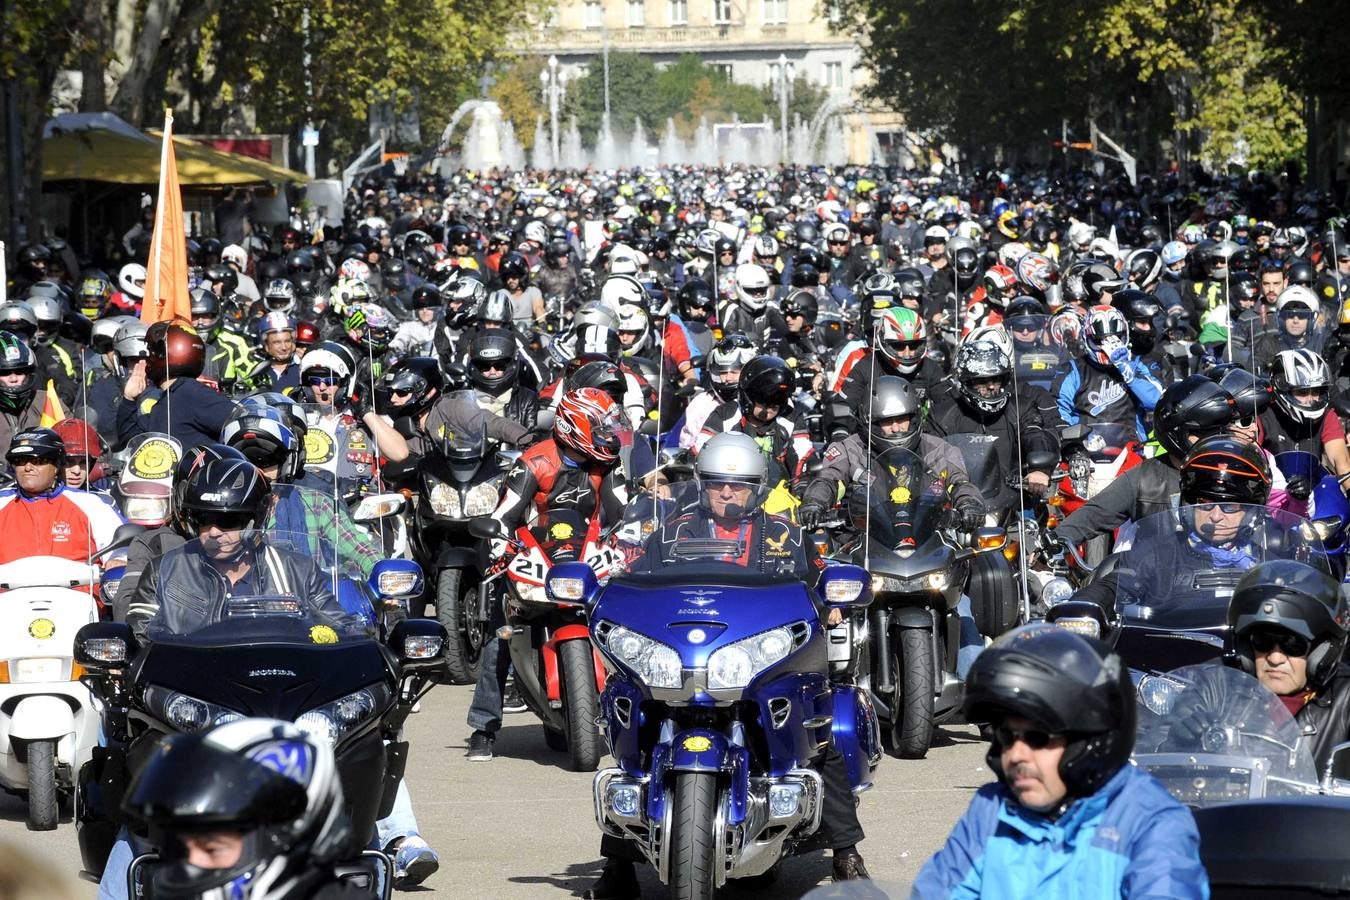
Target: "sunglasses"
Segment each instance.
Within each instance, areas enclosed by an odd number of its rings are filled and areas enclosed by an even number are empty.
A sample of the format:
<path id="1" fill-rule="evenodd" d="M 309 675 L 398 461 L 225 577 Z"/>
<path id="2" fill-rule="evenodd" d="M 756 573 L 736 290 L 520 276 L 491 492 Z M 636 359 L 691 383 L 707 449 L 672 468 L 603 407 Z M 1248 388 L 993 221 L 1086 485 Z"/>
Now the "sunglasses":
<path id="1" fill-rule="evenodd" d="M 1228 502 L 1214 502 L 1212 503 L 1203 503 L 1197 504 L 1197 508 L 1206 513 L 1212 512 L 1216 509 L 1221 513 L 1230 515 L 1240 513 L 1243 509 L 1243 504 Z"/>
<path id="2" fill-rule="evenodd" d="M 214 526 L 225 532 L 241 531 L 250 528 L 255 519 L 255 514 L 246 512 L 235 513 L 215 512 L 203 512 L 194 516 L 193 521 L 198 532 L 202 531 L 209 527 Z"/>
<path id="3" fill-rule="evenodd" d="M 1306 656 L 1310 648 L 1308 640 L 1302 636 L 1282 631 L 1255 631 L 1250 634 L 1248 639 L 1256 652 L 1264 654 L 1272 652 L 1278 646 L 1286 656 L 1295 657 L 1302 657 Z"/>
<path id="4" fill-rule="evenodd" d="M 1041 750 L 1062 737 L 1061 734 L 1042 729 L 1031 728 L 1027 729 L 1014 729 L 1004 725 L 997 725 L 992 730 L 993 740 L 1000 746 L 1006 748 L 1020 740 L 1033 750 Z"/>

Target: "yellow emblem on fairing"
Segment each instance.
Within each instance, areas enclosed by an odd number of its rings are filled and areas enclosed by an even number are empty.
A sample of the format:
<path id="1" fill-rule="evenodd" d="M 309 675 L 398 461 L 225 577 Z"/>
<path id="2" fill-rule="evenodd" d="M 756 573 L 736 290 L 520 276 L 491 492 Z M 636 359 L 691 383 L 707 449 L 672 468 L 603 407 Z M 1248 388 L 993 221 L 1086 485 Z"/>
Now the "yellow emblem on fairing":
<path id="1" fill-rule="evenodd" d="M 911 499 L 911 492 L 906 486 L 897 486 L 890 492 L 890 501 L 897 504 L 907 504 Z"/>
<path id="2" fill-rule="evenodd" d="M 28 629 L 31 636 L 38 640 L 45 640 L 51 638 L 55 632 L 55 624 L 50 619 L 44 618 L 39 618 L 31 621 Z"/>
<path id="3" fill-rule="evenodd" d="M 549 528 L 549 533 L 552 539 L 557 540 L 568 540 L 574 535 L 574 529 L 571 524 L 564 522 L 556 522 Z"/>
<path id="4" fill-rule="evenodd" d="M 129 465 L 133 475 L 146 480 L 158 480 L 169 475 L 178 462 L 178 453 L 168 441 L 160 439 L 149 439 L 139 446 Z"/>
<path id="5" fill-rule="evenodd" d="M 316 625 L 310 628 L 309 634 L 311 641 L 315 644 L 334 644 L 338 642 L 338 635 L 332 627 L 325 625 Z"/>
<path id="6" fill-rule="evenodd" d="M 682 745 L 685 750 L 696 753 L 700 753 L 708 751 L 712 746 L 711 740 L 706 737 L 700 736 L 692 736 L 685 739 Z"/>

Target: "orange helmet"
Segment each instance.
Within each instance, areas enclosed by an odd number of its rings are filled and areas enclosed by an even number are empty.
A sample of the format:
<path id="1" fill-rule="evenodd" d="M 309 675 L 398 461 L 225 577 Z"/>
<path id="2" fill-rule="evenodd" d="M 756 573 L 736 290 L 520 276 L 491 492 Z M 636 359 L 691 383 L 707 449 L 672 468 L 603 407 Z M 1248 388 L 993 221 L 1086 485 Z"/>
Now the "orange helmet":
<path id="1" fill-rule="evenodd" d="M 556 414 L 553 431 L 554 438 L 563 446 L 571 449 L 585 458 L 604 463 L 612 463 L 617 459 L 620 448 L 618 428 L 621 422 L 621 409 L 606 391 L 596 388 L 578 388 L 567 392 L 560 401 Z"/>

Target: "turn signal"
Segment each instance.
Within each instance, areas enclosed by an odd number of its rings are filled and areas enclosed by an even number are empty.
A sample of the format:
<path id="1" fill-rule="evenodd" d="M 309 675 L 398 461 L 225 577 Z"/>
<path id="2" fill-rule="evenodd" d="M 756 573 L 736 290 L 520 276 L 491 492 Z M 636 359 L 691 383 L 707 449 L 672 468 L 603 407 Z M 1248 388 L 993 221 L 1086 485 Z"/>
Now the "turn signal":
<path id="1" fill-rule="evenodd" d="M 1011 541 L 1006 544 L 1002 549 L 1002 553 L 1006 560 L 1011 562 L 1017 557 L 1019 546 L 1017 542 Z"/>
<path id="2" fill-rule="evenodd" d="M 997 549 L 1003 547 L 1007 541 L 1006 533 L 1005 534 L 982 536 L 977 539 L 978 549 L 983 550 Z"/>

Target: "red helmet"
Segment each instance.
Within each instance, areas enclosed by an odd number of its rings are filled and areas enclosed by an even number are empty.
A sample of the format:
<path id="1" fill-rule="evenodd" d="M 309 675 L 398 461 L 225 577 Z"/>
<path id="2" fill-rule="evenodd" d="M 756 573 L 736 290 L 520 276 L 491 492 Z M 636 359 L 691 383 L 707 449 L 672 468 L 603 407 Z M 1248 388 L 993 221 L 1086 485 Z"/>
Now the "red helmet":
<path id="1" fill-rule="evenodd" d="M 66 418 L 54 424 L 52 428 L 63 441 L 68 456 L 81 456 L 96 459 L 102 455 L 104 449 L 102 441 L 95 429 L 81 418 Z"/>
<path id="2" fill-rule="evenodd" d="M 617 459 L 620 448 L 618 428 L 621 422 L 621 409 L 606 391 L 596 388 L 579 388 L 566 392 L 557 409 L 553 431 L 555 440 L 586 458 L 603 463 L 612 463 Z"/>
<path id="3" fill-rule="evenodd" d="M 171 377 L 181 377 L 196 378 L 202 374 L 205 364 L 205 345 L 202 339 L 195 331 L 176 323 L 160 322 L 151 325 L 146 334 L 146 342 L 148 349 L 146 375 L 151 382 L 157 384 Z"/>

